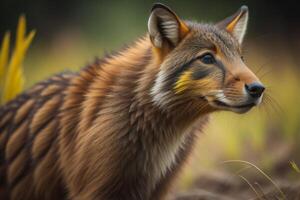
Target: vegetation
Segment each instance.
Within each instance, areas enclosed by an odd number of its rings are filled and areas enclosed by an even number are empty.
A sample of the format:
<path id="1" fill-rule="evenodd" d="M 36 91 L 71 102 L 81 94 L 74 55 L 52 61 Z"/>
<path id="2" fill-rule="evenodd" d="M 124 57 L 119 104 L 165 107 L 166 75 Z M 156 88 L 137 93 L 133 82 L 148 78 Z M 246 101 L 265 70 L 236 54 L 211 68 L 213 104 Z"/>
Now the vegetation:
<path id="1" fill-rule="evenodd" d="M 0 51 L 0 105 L 14 98 L 18 94 L 22 91 L 24 84 L 25 80 L 23 70 L 23 61 L 27 50 L 35 35 L 35 30 L 31 31 L 27 36 L 26 33 L 26 21 L 25 16 L 21 16 L 19 19 L 16 36 L 15 47 L 10 58 L 10 44 L 11 36 L 10 32 L 6 32 L 2 41 L 2 45 Z"/>

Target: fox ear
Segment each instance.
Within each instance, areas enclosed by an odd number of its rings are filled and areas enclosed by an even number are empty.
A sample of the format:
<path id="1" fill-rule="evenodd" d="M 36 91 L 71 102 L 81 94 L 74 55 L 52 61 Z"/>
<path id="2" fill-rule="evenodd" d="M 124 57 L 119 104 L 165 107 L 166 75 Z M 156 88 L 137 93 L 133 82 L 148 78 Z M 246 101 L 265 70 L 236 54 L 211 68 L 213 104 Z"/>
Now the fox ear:
<path id="1" fill-rule="evenodd" d="M 151 12 L 148 22 L 148 30 L 152 44 L 156 47 L 162 49 L 166 45 L 168 45 L 169 49 L 171 47 L 175 47 L 184 37 L 188 32 L 189 30 L 185 23 L 179 19 L 179 18 L 171 9 L 164 5 L 159 3 L 153 5 Z"/>
<path id="2" fill-rule="evenodd" d="M 219 28 L 224 29 L 233 35 L 238 41 L 241 44 L 245 35 L 247 27 L 248 21 L 249 12 L 247 6 L 242 6 L 236 13 L 229 17 L 216 24 Z"/>

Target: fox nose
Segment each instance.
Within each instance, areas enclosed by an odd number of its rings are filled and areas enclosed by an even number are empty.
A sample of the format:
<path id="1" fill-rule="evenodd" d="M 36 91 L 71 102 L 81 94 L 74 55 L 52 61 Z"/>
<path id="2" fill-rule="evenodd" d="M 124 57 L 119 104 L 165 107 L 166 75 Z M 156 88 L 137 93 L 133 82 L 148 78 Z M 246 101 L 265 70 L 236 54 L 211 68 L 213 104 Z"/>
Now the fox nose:
<path id="1" fill-rule="evenodd" d="M 255 98 L 259 98 L 262 94 L 264 92 L 265 88 L 261 83 L 255 82 L 250 84 L 245 84 L 245 88 L 247 92 L 251 97 Z"/>

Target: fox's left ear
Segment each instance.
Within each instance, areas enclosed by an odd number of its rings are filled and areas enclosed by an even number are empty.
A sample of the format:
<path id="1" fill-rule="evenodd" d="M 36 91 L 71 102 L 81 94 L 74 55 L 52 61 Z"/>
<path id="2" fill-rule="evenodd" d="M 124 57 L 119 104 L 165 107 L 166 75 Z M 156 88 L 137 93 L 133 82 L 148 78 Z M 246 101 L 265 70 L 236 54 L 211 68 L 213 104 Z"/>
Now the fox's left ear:
<path id="1" fill-rule="evenodd" d="M 247 27 L 248 21 L 249 12 L 247 6 L 242 6 L 236 13 L 229 17 L 216 24 L 219 28 L 224 29 L 234 36 L 238 41 L 241 44 L 245 35 Z"/>
<path id="2" fill-rule="evenodd" d="M 169 49 L 175 47 L 184 37 L 189 31 L 189 30 L 185 23 L 168 7 L 162 4 L 158 3 L 156 3 L 152 8 L 150 16 L 148 22 L 148 30 L 150 37 L 152 43 L 156 48 L 164 50 L 167 48 Z"/>

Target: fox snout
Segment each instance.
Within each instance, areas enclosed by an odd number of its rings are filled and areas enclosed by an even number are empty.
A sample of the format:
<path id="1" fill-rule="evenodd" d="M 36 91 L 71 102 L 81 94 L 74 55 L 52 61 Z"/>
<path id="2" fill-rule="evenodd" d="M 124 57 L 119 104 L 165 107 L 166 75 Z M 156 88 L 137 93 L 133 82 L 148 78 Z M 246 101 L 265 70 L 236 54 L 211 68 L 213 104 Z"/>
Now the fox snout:
<path id="1" fill-rule="evenodd" d="M 239 67 L 235 67 L 240 69 L 237 76 L 243 85 L 242 85 L 244 93 L 247 97 L 249 102 L 254 102 L 255 105 L 259 104 L 264 91 L 265 91 L 265 87 L 260 81 L 254 73 L 243 63 L 242 62 L 242 66 Z M 235 71 L 234 69 L 233 72 Z"/>
<path id="2" fill-rule="evenodd" d="M 254 82 L 250 84 L 245 84 L 245 89 L 248 95 L 253 98 L 256 99 L 261 97 L 265 89 L 264 85 L 263 85 L 259 82 Z"/>
<path id="3" fill-rule="evenodd" d="M 253 72 L 246 66 L 242 60 L 237 58 L 234 62 L 226 62 L 223 58 L 224 62 L 224 72 L 225 78 L 224 82 L 220 86 L 221 90 L 221 94 L 217 94 L 213 100 L 210 100 L 211 105 L 216 108 L 221 109 L 230 110 L 238 113 L 242 113 L 246 112 L 252 108 L 253 106 L 257 106 L 261 103 L 263 94 L 265 90 L 265 86 L 264 86 Z"/>

